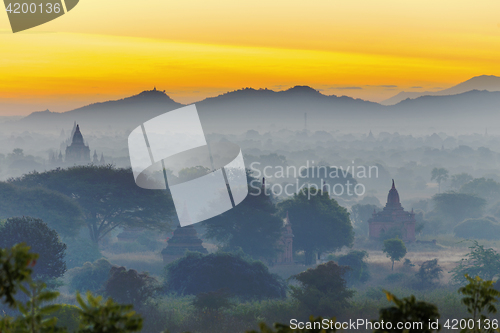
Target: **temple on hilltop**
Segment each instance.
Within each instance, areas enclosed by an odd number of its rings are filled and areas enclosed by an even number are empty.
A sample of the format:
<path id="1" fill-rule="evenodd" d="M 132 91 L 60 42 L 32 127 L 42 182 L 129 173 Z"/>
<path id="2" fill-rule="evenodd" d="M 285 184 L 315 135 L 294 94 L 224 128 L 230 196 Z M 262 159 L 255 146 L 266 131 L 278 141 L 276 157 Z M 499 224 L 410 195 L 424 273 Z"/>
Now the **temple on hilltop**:
<path id="1" fill-rule="evenodd" d="M 90 158 L 90 148 L 85 142 L 79 126 L 75 121 L 70 138 L 61 143 L 61 149 L 58 154 L 52 152 L 49 158 L 49 165 L 53 167 L 59 167 L 90 164 L 91 163 L 97 165 L 104 165 L 105 163 L 104 155 L 102 153 L 99 160 L 96 149 L 94 152 L 93 159 Z M 65 149 L 65 154 L 64 159 L 62 153 Z M 64 136 L 64 129 L 60 134 Z"/>
<path id="2" fill-rule="evenodd" d="M 275 265 L 290 265 L 294 264 L 293 255 L 293 238 L 294 236 L 292 230 L 291 224 L 289 218 L 288 211 L 285 219 L 284 219 L 281 237 L 278 242 L 282 249 L 284 251 L 279 253 L 275 261 Z"/>
<path id="3" fill-rule="evenodd" d="M 391 229 L 399 230 L 403 241 L 411 242 L 415 242 L 415 215 L 413 211 L 409 212 L 405 211 L 400 202 L 399 194 L 395 186 L 394 179 L 392 182 L 392 187 L 389 192 L 386 205 L 381 212 L 374 212 L 372 216 L 368 221 L 369 225 L 369 235 L 370 239 L 380 239 L 383 235 Z"/>
<path id="4" fill-rule="evenodd" d="M 163 259 L 164 264 L 167 264 L 178 259 L 184 256 L 187 251 L 199 252 L 205 254 L 209 253 L 206 248 L 202 246 L 202 240 L 198 237 L 197 232 L 192 224 L 184 227 L 178 226 L 174 232 L 173 237 L 168 240 L 167 245 L 161 252 Z M 186 205 L 183 212 L 183 220 L 190 222 L 191 220 Z"/>

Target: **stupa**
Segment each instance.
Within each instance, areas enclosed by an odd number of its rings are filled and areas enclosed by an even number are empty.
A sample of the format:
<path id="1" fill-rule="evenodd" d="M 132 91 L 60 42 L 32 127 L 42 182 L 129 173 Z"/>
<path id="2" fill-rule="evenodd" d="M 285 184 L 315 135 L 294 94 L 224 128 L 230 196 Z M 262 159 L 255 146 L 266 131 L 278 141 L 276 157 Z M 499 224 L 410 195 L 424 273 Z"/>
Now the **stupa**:
<path id="1" fill-rule="evenodd" d="M 202 246 L 202 240 L 198 237 L 197 232 L 193 225 L 189 225 L 185 227 L 178 226 L 173 233 L 173 237 L 168 240 L 167 245 L 161 252 L 163 259 L 164 264 L 167 264 L 180 258 L 184 256 L 187 251 L 200 252 L 206 254 L 208 253 L 207 249 Z M 183 216 L 187 218 L 185 221 L 191 221 L 186 205 L 184 208 Z"/>

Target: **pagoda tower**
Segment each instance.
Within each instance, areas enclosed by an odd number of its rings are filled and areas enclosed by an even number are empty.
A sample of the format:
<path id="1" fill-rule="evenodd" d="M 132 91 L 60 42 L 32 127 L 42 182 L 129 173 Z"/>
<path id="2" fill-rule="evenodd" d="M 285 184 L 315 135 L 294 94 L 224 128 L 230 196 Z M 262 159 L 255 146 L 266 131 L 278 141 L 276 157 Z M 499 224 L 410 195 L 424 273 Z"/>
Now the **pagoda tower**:
<path id="1" fill-rule="evenodd" d="M 184 256 L 187 251 L 199 252 L 205 254 L 209 254 L 206 248 L 202 246 L 202 240 L 198 237 L 197 232 L 192 224 L 184 227 L 178 226 L 174 232 L 173 237 L 168 240 L 167 245 L 161 252 L 163 259 L 164 264 L 167 264 L 180 258 Z M 183 217 L 185 217 L 185 221 L 191 221 L 188 211 L 186 206 L 184 206 Z"/>
<path id="2" fill-rule="evenodd" d="M 383 238 L 383 234 L 387 232 L 391 229 L 399 232 L 403 241 L 414 242 L 415 240 L 415 225 L 416 223 L 414 211 L 409 212 L 405 211 L 400 202 L 399 194 L 395 186 L 394 179 L 392 182 L 392 187 L 389 192 L 386 205 L 381 212 L 374 212 L 372 216 L 368 221 L 369 225 L 369 235 L 371 239 L 378 239 Z"/>
<path id="3" fill-rule="evenodd" d="M 85 143 L 82 135 L 80 131 L 79 125 L 76 125 L 75 131 L 72 137 L 72 141 L 70 145 L 66 147 L 65 162 L 68 164 L 84 164 L 92 162 L 90 156 L 90 151 L 89 147 Z"/>

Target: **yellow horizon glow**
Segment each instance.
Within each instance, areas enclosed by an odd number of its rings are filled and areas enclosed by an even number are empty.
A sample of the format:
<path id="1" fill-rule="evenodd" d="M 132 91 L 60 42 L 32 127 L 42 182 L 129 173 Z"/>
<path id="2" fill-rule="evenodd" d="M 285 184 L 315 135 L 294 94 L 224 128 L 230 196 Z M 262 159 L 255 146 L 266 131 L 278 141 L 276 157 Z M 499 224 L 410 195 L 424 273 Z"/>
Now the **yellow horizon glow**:
<path id="1" fill-rule="evenodd" d="M 91 103 L 125 97 L 156 87 L 167 92 L 174 100 L 186 104 L 229 91 L 247 87 L 281 90 L 297 85 L 308 85 L 326 94 L 345 95 L 379 102 L 402 91 L 429 91 L 447 88 L 478 75 L 500 75 L 500 17 L 500 3 L 493 1 L 474 3 L 467 1 L 423 1 L 410 3 L 392 0 L 340 2 L 317 0 L 307 4 L 297 1 L 255 1 L 251 2 L 186 0 L 182 2 L 114 0 L 82 0 L 75 9 L 58 19 L 36 28 L 16 34 L 10 32 L 6 14 L 0 14 L 0 115 L 24 114 L 48 108 L 60 112 Z"/>

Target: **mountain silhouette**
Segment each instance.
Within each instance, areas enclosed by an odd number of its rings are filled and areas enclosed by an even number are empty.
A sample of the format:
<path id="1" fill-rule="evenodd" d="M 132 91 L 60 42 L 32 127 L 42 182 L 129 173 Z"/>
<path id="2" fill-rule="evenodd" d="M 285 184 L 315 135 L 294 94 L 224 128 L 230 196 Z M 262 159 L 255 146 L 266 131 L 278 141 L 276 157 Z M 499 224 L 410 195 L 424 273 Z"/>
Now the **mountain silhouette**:
<path id="1" fill-rule="evenodd" d="M 56 127 L 60 127 L 64 128 L 76 120 L 80 123 L 99 128 L 103 125 L 111 125 L 118 128 L 126 128 L 134 124 L 140 124 L 156 116 L 183 106 L 183 105 L 172 100 L 165 92 L 154 89 L 155 90 L 145 91 L 130 97 L 118 100 L 92 104 L 66 112 L 60 113 L 50 112 L 49 110 L 33 113 L 15 123 L 10 123 L 30 127 L 37 123 L 41 127 L 49 129 Z"/>
<path id="2" fill-rule="evenodd" d="M 456 131 L 460 128 L 494 128 L 496 123 L 500 124 L 500 114 L 497 109 L 500 104 L 500 92 L 491 92 L 484 90 L 474 90 L 453 95 L 439 96 L 423 96 L 413 99 L 406 99 L 395 105 L 388 106 L 349 97 L 328 96 L 307 86 L 297 86 L 284 91 L 247 88 L 226 93 L 219 96 L 206 99 L 196 103 L 205 133 L 243 132 L 253 129 L 269 131 L 269 126 L 281 128 L 304 129 L 304 114 L 307 113 L 308 128 L 312 130 L 363 132 L 376 128 L 380 131 L 391 131 L 406 132 L 434 127 Z M 75 120 L 85 129 L 101 131 L 113 130 L 127 135 L 130 131 L 149 119 L 182 106 L 163 92 L 155 89 L 130 97 L 119 100 L 93 104 L 63 113 L 56 113 L 48 111 L 35 112 L 20 120 L 0 125 L 3 130 L 54 131 L 60 132 L 61 128 L 71 128 Z M 467 89 L 477 83 L 470 80 L 451 92 Z"/>
<path id="3" fill-rule="evenodd" d="M 422 96 L 434 96 L 455 95 L 474 90 L 484 90 L 492 92 L 495 91 L 500 91 L 500 77 L 492 75 L 480 75 L 472 78 L 459 84 L 447 89 L 432 92 L 428 91 L 422 92 L 405 92 L 403 91 L 392 97 L 381 102 L 384 105 L 394 105 L 406 99 L 415 99 Z"/>

